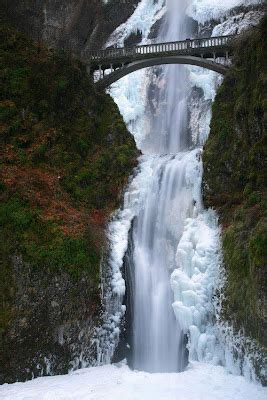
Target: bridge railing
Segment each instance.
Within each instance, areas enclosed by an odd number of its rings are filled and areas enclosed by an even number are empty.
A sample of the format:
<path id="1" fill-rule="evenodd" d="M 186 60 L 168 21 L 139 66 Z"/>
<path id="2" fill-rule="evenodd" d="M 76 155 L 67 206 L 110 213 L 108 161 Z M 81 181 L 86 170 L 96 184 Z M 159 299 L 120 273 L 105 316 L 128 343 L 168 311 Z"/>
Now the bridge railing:
<path id="1" fill-rule="evenodd" d="M 228 36 L 212 37 L 208 38 L 188 39 L 181 41 L 152 44 L 137 46 L 126 48 L 111 48 L 103 50 L 90 51 L 87 55 L 91 61 L 97 61 L 103 59 L 112 59 L 136 56 L 140 55 L 153 54 L 163 53 L 170 52 L 181 52 L 181 53 L 196 49 L 214 48 L 214 49 L 223 47 L 228 45 L 237 35 L 226 35 Z"/>

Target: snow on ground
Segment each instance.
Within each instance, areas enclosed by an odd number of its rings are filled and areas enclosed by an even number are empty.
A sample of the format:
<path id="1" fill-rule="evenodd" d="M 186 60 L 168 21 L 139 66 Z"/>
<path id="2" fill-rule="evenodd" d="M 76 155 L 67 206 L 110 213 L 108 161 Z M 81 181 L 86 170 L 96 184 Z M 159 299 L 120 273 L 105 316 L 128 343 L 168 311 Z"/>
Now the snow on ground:
<path id="1" fill-rule="evenodd" d="M 198 363 L 192 363 L 184 373 L 163 373 L 151 374 L 144 372 L 131 371 L 126 365 L 117 366 L 111 365 L 82 369 L 68 375 L 38 378 L 25 383 L 5 384 L 0 387 L 0 400 L 265 400 L 267 395 L 267 389 L 247 381 L 242 377 L 227 374 L 222 367 Z"/>

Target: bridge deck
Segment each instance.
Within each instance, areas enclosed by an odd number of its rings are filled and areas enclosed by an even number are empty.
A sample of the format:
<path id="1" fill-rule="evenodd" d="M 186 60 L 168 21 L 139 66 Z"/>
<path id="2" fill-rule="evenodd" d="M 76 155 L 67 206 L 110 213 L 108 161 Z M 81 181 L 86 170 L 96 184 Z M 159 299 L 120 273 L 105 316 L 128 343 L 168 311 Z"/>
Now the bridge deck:
<path id="1" fill-rule="evenodd" d="M 230 49 L 231 43 L 236 36 L 237 35 L 229 35 L 227 36 L 193 39 L 194 40 L 188 39 L 182 41 L 161 43 L 129 47 L 130 48 L 110 48 L 103 50 L 90 51 L 85 55 L 85 60 L 90 63 L 92 67 L 103 64 L 108 64 L 125 63 L 140 59 L 170 55 L 180 55 L 201 56 L 205 58 L 212 57 L 212 54 L 216 54 L 219 58 L 221 52 L 222 56 L 224 56 L 226 51 Z"/>

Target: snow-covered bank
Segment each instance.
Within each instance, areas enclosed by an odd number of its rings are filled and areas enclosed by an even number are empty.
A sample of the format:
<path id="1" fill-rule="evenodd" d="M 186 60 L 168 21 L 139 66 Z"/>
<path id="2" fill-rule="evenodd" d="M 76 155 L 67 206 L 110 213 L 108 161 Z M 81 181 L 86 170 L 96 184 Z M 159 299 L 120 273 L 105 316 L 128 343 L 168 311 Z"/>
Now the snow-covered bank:
<path id="1" fill-rule="evenodd" d="M 0 387 L 0 396 L 2 400 L 115 400 L 119 399 L 128 400 L 253 400 L 265 400 L 267 395 L 267 389 L 248 382 L 242 377 L 227 374 L 224 368 L 207 364 L 193 363 L 184 373 L 162 373 L 154 374 L 132 371 L 126 366 L 117 367 L 113 365 L 83 369 L 69 375 L 38 378 L 25 383 L 6 384 Z"/>

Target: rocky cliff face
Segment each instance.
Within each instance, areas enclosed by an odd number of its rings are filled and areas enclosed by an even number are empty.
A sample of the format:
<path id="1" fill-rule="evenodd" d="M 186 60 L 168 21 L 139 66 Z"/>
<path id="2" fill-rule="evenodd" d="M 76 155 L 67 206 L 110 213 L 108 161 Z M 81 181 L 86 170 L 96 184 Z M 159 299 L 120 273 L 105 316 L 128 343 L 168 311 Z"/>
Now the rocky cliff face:
<path id="1" fill-rule="evenodd" d="M 52 47 L 63 48 L 79 56 L 86 50 L 102 46 L 112 31 L 119 25 L 125 21 L 133 12 L 138 0 L 111 0 L 107 2 L 99 0 L 67 0 L 63 2 L 60 0 L 29 0 L 25 1 L 17 0 L 1 0 L 2 7 L 9 19 L 16 23 L 16 26 L 36 40 L 42 40 Z"/>
<path id="2" fill-rule="evenodd" d="M 263 379 L 261 374 L 264 369 L 263 363 L 266 356 L 266 305 L 267 299 L 266 242 L 267 238 L 266 223 L 266 94 L 267 87 L 265 58 L 266 54 L 267 20 L 265 16 L 260 25 L 243 34 L 234 47 L 234 64 L 225 79 L 217 94 L 212 111 L 211 132 L 205 147 L 203 156 L 204 168 L 204 199 L 206 207 L 215 207 L 219 214 L 223 229 L 222 233 L 223 249 L 226 277 L 222 307 L 222 320 L 230 322 L 234 326 L 235 332 L 243 331 L 256 345 L 260 351 L 260 355 L 255 356 L 254 363 L 259 377 Z"/>
<path id="3" fill-rule="evenodd" d="M 119 205 L 121 192 L 134 168 L 137 155 L 134 140 L 128 132 L 115 104 L 108 95 L 97 93 L 82 64 L 60 52 L 50 51 L 41 44 L 35 44 L 22 34 L 2 23 L 0 30 L 1 71 L 0 118 L 0 297 L 0 382 L 7 382 L 27 379 L 44 374 L 66 373 L 69 369 L 93 362 L 96 356 L 93 333 L 100 314 L 99 266 L 102 250 L 105 245 L 105 227 L 110 214 Z"/>

